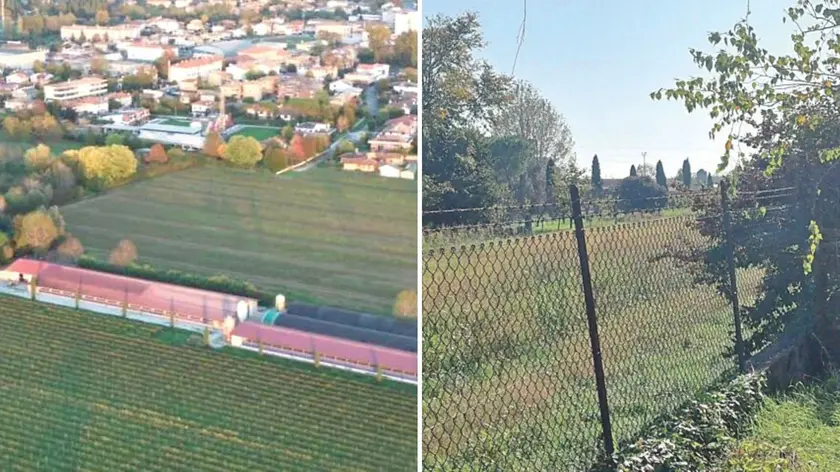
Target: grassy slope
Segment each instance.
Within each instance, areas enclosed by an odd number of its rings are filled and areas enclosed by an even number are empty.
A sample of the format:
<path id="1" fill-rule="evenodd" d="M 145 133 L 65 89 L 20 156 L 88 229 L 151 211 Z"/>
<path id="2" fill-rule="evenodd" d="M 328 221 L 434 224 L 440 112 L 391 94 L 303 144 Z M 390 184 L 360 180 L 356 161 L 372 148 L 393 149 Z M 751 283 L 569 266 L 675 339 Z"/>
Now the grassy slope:
<path id="1" fill-rule="evenodd" d="M 204 167 L 125 186 L 99 197 L 65 207 L 62 211 L 70 231 L 81 240 L 88 253 L 104 258 L 120 239 L 129 238 L 137 245 L 140 261 L 156 266 L 212 275 L 222 273 L 252 281 L 262 288 L 285 293 L 289 297 L 331 305 L 380 313 L 390 313 L 397 293 L 416 286 L 416 188 L 415 183 L 321 169 L 279 177 L 265 173 L 242 172 L 224 168 Z"/>
<path id="2" fill-rule="evenodd" d="M 733 472 L 745 470 L 766 470 L 809 472 L 832 472 L 840 469 L 840 378 L 835 377 L 822 384 L 795 387 L 792 391 L 778 397 L 769 399 L 759 415 L 757 427 L 753 437 L 743 442 L 733 454 L 727 470 Z M 750 469 L 746 465 L 756 467 Z"/>
<path id="3" fill-rule="evenodd" d="M 234 355 L 201 347 L 175 347 L 157 339 L 159 327 L 7 297 L 1 297 L 0 321 L 9 328 L 0 331 L 0 454 L 9 470 L 57 470 L 65 468 L 93 470 L 379 470 L 411 470 L 416 467 L 416 389 L 326 369 L 242 353 Z"/>
<path id="4" fill-rule="evenodd" d="M 424 395 L 424 446 L 430 465 L 454 471 L 465 465 L 496 464 L 511 471 L 538 468 L 561 470 L 585 466 L 593 457 L 600 430 L 595 386 L 574 232 L 561 231 L 551 234 L 424 253 Z M 723 356 L 730 343 L 731 308 L 712 288 L 692 286 L 692 275 L 669 260 L 656 260 L 669 249 L 703 246 L 703 237 L 687 227 L 690 217 L 673 217 L 637 223 L 602 226 L 586 231 L 615 439 L 629 440 L 657 416 L 681 404 L 732 368 L 734 363 Z M 747 304 L 756 287 L 742 287 L 742 301 Z"/>

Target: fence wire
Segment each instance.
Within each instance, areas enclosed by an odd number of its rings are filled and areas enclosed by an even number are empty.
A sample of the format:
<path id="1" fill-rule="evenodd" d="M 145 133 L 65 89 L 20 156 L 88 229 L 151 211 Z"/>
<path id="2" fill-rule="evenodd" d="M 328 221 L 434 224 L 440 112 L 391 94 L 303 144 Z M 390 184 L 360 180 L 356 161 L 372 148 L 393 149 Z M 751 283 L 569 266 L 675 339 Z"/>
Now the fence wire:
<path id="1" fill-rule="evenodd" d="M 523 205 L 438 211 L 424 213 L 423 300 L 423 461 L 425 470 L 585 470 L 612 446 L 604 431 L 619 445 L 635 440 L 657 417 L 669 413 L 704 389 L 737 371 L 733 302 L 727 254 L 747 252 L 763 233 L 785 231 L 784 213 L 789 210 L 790 189 L 743 195 L 729 202 L 733 251 L 726 249 L 722 193 L 718 190 L 628 200 L 605 198 L 580 201 L 580 213 L 573 211 L 574 205 Z M 764 268 L 736 269 L 737 286 L 747 307 L 758 299 Z M 582 281 L 581 251 L 588 261 L 597 332 L 590 331 Z M 606 412 L 600 409 L 592 337 L 599 338 Z M 578 244 L 574 220 L 580 221 L 585 250 Z"/>

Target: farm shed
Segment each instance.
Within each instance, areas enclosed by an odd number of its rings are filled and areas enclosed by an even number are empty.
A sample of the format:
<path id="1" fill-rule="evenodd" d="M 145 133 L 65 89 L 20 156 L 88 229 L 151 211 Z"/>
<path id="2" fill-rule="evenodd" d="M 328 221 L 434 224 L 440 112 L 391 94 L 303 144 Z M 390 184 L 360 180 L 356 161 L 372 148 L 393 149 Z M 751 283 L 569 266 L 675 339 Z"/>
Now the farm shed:
<path id="1" fill-rule="evenodd" d="M 232 345 L 237 346 L 244 344 L 255 346 L 262 344 L 263 348 L 307 355 L 319 354 L 322 360 L 372 370 L 379 366 L 383 371 L 413 376 L 417 376 L 417 354 L 399 350 L 291 329 L 265 325 L 251 321 L 238 324 L 232 333 L 231 340 Z"/>
<path id="2" fill-rule="evenodd" d="M 257 300 L 238 296 L 128 277 L 24 258 L 20 258 L 0 272 L 0 277 L 7 280 L 17 280 L 21 273 L 28 279 L 36 275 L 39 289 L 71 297 L 79 295 L 84 299 L 114 305 L 121 305 L 126 301 L 131 309 L 164 315 L 174 312 L 177 318 L 200 323 L 206 321 L 211 324 L 221 324 L 227 316 L 242 317 L 250 313 L 257 314 Z"/>

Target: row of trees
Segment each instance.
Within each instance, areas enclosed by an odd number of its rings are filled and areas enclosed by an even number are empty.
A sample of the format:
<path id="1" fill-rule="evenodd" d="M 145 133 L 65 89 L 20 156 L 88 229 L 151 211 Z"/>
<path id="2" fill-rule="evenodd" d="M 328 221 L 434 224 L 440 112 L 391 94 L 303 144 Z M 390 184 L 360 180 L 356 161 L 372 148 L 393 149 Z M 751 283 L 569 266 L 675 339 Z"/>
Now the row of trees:
<path id="1" fill-rule="evenodd" d="M 670 185 L 661 160 L 656 163 L 655 170 L 648 165 L 643 164 L 639 166 L 633 165 L 630 168 L 629 177 L 638 177 L 636 176 L 649 177 L 654 174 L 654 181 L 660 186 L 665 188 L 681 186 L 682 189 L 703 188 L 710 188 L 714 186 L 714 179 L 713 175 L 703 169 L 699 169 L 696 174 L 692 174 L 691 167 L 689 159 L 685 159 L 680 170 L 677 173 Z M 590 180 L 593 192 L 596 196 L 604 194 L 604 188 L 598 155 L 594 155 L 592 162 Z"/>
<path id="2" fill-rule="evenodd" d="M 401 67 L 417 68 L 418 52 L 417 53 L 418 40 L 416 31 L 405 32 L 395 38 L 392 45 L 391 38 L 393 32 L 385 25 L 374 25 L 367 29 L 369 37 L 369 48 L 359 52 L 359 61 L 365 63 L 387 63 Z"/>
<path id="3" fill-rule="evenodd" d="M 583 171 L 576 166 L 571 132 L 562 116 L 533 86 L 523 81 L 517 81 L 496 71 L 487 63 L 476 58 L 475 54 L 484 44 L 479 22 L 472 12 L 457 17 L 437 16 L 430 19 L 423 35 L 423 155 L 423 203 L 425 212 L 424 226 L 484 223 L 491 217 L 488 212 L 434 212 L 446 209 L 488 207 L 510 204 L 547 208 L 568 205 L 567 186 L 572 183 L 584 184 Z"/>

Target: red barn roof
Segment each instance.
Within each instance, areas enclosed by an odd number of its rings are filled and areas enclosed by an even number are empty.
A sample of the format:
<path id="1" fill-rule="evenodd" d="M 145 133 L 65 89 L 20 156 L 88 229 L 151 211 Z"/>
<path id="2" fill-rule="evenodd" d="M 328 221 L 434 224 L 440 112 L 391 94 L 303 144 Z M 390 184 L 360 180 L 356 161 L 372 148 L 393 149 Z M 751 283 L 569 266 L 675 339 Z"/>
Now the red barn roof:
<path id="1" fill-rule="evenodd" d="M 246 321 L 237 325 L 231 335 L 242 337 L 253 343 L 262 342 L 263 346 L 308 353 L 317 352 L 325 359 L 336 360 L 364 366 L 379 366 L 388 371 L 395 371 L 417 376 L 417 357 L 415 353 L 311 333 L 284 327 L 265 325 L 250 321 Z"/>
<path id="2" fill-rule="evenodd" d="M 71 296 L 80 291 L 83 296 L 100 298 L 115 304 L 121 304 L 126 301 L 135 308 L 146 311 L 175 312 L 177 317 L 202 322 L 223 321 L 226 316 L 236 316 L 238 301 L 244 301 L 255 308 L 257 304 L 256 299 L 150 281 L 35 260 L 20 258 L 7 267 L 4 271 L 29 275 L 37 275 L 39 287 L 69 292 Z"/>

